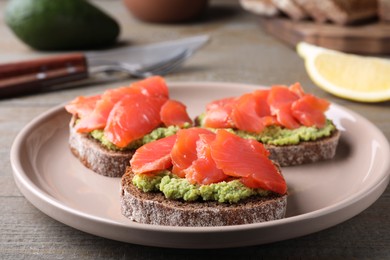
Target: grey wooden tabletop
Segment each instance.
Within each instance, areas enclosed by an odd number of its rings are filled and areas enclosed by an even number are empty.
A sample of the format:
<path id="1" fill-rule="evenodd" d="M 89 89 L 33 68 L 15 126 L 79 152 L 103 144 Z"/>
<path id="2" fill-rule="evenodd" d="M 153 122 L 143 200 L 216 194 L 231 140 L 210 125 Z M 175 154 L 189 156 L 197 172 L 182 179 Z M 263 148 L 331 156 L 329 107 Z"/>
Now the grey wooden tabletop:
<path id="1" fill-rule="evenodd" d="M 9 158 L 11 146 L 16 135 L 30 120 L 54 106 L 70 100 L 77 96 L 100 92 L 108 88 L 131 82 L 134 79 L 125 79 L 119 82 L 0 100 L 0 160 L 1 164 L 0 177 L 0 259 L 115 259 L 120 258 L 143 259 L 191 259 L 216 257 L 253 259 L 263 257 L 325 258 L 370 259 L 390 259 L 390 188 L 388 188 L 376 202 L 360 214 L 338 225 L 307 236 L 269 244 L 241 248 L 202 250 L 170 249 L 150 247 L 119 242 L 91 235 L 69 227 L 43 214 L 25 199 L 15 184 Z M 168 81 L 215 81 L 248 83 L 268 85 L 278 83 L 288 84 L 300 81 L 306 90 L 350 109 L 367 118 L 383 132 L 390 141 L 390 103 L 366 104 L 346 101 L 327 94 L 313 84 L 306 73 L 303 62 L 294 50 L 265 33 L 259 24 L 257 17 L 242 10 L 237 1 L 214 0 L 203 18 L 195 23 L 168 25 L 143 23 L 133 18 L 124 8 L 121 1 L 94 1 L 117 19 L 122 26 L 121 41 L 127 44 L 137 44 L 155 42 L 206 33 L 212 37 L 212 41 L 191 59 L 178 71 L 166 77 Z M 32 50 L 20 42 L 5 25 L 3 19 L 3 12 L 6 2 L 0 0 L 0 61 L 5 62 L 36 57 L 44 54 Z"/>

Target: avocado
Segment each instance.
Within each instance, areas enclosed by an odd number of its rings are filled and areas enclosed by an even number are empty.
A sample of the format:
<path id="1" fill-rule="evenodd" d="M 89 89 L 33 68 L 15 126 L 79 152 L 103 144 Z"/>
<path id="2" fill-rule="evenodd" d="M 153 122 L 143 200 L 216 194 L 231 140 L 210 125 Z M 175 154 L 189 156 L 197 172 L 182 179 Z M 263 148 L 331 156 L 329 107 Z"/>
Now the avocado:
<path id="1" fill-rule="evenodd" d="M 112 18 L 92 4 L 84 0 L 11 0 L 8 4 L 5 11 L 5 22 L 17 36 L 28 45 L 37 50 L 68 50 L 93 49 L 105 47 L 115 43 L 120 31 L 119 24 Z"/>
<path id="2" fill-rule="evenodd" d="M 151 132 L 143 136 L 143 137 L 132 142 L 126 147 L 122 148 L 117 147 L 116 145 L 112 143 L 105 137 L 103 129 L 98 129 L 94 130 L 90 133 L 91 137 L 98 141 L 106 148 L 113 151 L 128 150 L 134 150 L 145 144 L 149 143 L 156 140 L 176 134 L 176 132 L 180 130 L 180 127 L 172 125 L 167 127 L 159 127 L 155 129 Z M 187 123 L 182 128 L 187 128 L 191 126 Z"/>
<path id="3" fill-rule="evenodd" d="M 216 201 L 222 203 L 236 203 L 251 196 L 268 196 L 270 192 L 259 188 L 255 189 L 250 188 L 241 183 L 238 179 L 229 181 L 228 182 L 224 181 L 217 183 L 198 185 L 200 184 L 192 184 L 185 178 L 180 178 L 166 170 L 153 175 L 147 174 L 138 174 L 134 175 L 132 182 L 135 186 L 144 192 L 162 192 L 167 199 L 190 201 L 194 201 L 198 200 L 203 201 Z"/>

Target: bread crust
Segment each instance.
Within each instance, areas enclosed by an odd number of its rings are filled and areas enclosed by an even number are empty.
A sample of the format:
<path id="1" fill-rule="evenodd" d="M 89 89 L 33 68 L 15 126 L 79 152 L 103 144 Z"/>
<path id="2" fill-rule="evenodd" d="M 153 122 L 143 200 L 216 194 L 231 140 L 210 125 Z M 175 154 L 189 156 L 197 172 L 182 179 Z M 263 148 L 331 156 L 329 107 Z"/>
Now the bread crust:
<path id="1" fill-rule="evenodd" d="M 302 20 L 308 17 L 308 16 L 305 10 L 298 4 L 293 0 L 272 0 L 272 3 L 280 10 L 289 16 L 291 19 L 296 20 Z"/>
<path id="2" fill-rule="evenodd" d="M 274 0 L 240 0 L 241 5 L 244 9 L 256 14 L 263 15 L 269 17 L 273 17 L 279 14 L 279 10 L 277 8 L 272 2 Z"/>
<path id="3" fill-rule="evenodd" d="M 121 183 L 121 195 L 120 197 L 122 214 L 129 219 L 139 223 L 159 225 L 199 227 L 236 225 L 262 222 L 280 219 L 285 216 L 287 204 L 287 194 L 283 195 L 276 194 L 266 197 L 254 196 L 234 204 L 224 203 L 220 203 L 213 201 L 187 202 L 183 201 L 166 199 L 164 195 L 160 192 L 143 192 L 131 183 L 134 175 L 129 166 L 127 172 L 123 175 Z"/>
<path id="4" fill-rule="evenodd" d="M 281 166 L 290 166 L 303 164 L 316 162 L 318 161 L 330 159 L 334 157 L 336 152 L 337 147 L 340 136 L 340 131 L 335 130 L 331 136 L 323 138 L 313 141 L 305 141 L 295 145 L 286 145 L 280 146 L 264 144 L 265 148 L 270 151 L 270 159 L 276 162 Z"/>
<path id="5" fill-rule="evenodd" d="M 87 134 L 78 133 L 75 128 L 75 124 L 76 118 L 72 116 L 69 126 L 70 132 L 69 141 L 69 145 L 72 153 L 88 168 L 99 174 L 110 177 L 120 177 L 126 172 L 126 167 L 130 165 L 130 160 L 134 152 L 135 151 L 114 151 L 107 149 L 94 139 Z"/>

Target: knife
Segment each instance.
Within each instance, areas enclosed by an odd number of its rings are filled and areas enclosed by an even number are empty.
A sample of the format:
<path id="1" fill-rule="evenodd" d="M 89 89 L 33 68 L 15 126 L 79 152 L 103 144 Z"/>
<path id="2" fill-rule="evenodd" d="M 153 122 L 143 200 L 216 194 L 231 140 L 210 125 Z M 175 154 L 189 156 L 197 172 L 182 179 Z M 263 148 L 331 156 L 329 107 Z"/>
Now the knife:
<path id="1" fill-rule="evenodd" d="M 6 98 L 19 95 L 28 94 L 56 89 L 69 87 L 72 84 L 65 84 L 92 78 L 94 71 L 100 71 L 97 67 L 107 64 L 114 63 L 125 63 L 129 66 L 136 67 L 140 67 L 166 60 L 175 55 L 180 51 L 187 50 L 191 52 L 195 52 L 208 42 L 210 38 L 207 34 L 177 40 L 137 46 L 124 47 L 116 49 L 65 54 L 45 57 L 32 60 L 0 64 L 0 98 Z"/>

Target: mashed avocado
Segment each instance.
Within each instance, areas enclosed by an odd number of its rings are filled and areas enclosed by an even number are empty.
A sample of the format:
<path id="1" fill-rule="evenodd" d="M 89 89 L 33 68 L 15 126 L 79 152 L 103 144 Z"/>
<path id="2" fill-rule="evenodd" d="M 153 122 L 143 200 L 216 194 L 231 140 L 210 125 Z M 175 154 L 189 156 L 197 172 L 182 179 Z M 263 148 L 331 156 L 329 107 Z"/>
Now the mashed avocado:
<path id="1" fill-rule="evenodd" d="M 111 150 L 117 151 L 120 150 L 132 150 L 136 149 L 145 144 L 159 139 L 173 135 L 180 129 L 178 126 L 170 126 L 168 127 L 161 127 L 157 128 L 148 134 L 141 138 L 130 143 L 127 147 L 123 148 L 120 148 L 116 146 L 107 139 L 104 135 L 104 134 L 103 130 L 93 130 L 90 134 L 93 138 L 101 142 L 103 146 Z M 189 124 L 184 126 L 184 128 L 188 128 L 190 126 Z"/>
<path id="2" fill-rule="evenodd" d="M 256 140 L 264 144 L 277 145 L 293 145 L 303 141 L 313 141 L 321 138 L 330 136 L 336 128 L 331 120 L 327 120 L 326 124 L 323 128 L 311 127 L 302 126 L 296 129 L 289 129 L 278 126 L 269 126 L 264 129 L 261 133 L 252 133 L 240 130 L 234 129 L 225 129 L 237 135 L 244 138 L 251 138 Z M 205 114 L 198 117 L 198 121 L 201 127 L 203 124 L 203 119 Z"/>
<path id="3" fill-rule="evenodd" d="M 196 185 L 189 183 L 187 179 L 177 177 L 168 171 L 163 171 L 156 175 L 139 174 L 134 176 L 133 180 L 133 184 L 144 192 L 160 191 L 164 194 L 166 198 L 175 200 L 182 199 L 186 201 L 194 201 L 198 200 L 209 201 L 217 201 L 221 203 L 227 202 L 230 203 L 234 203 L 254 195 L 267 196 L 270 192 L 260 189 L 252 189 L 247 187 L 238 180 L 227 181 L 206 185 Z"/>

